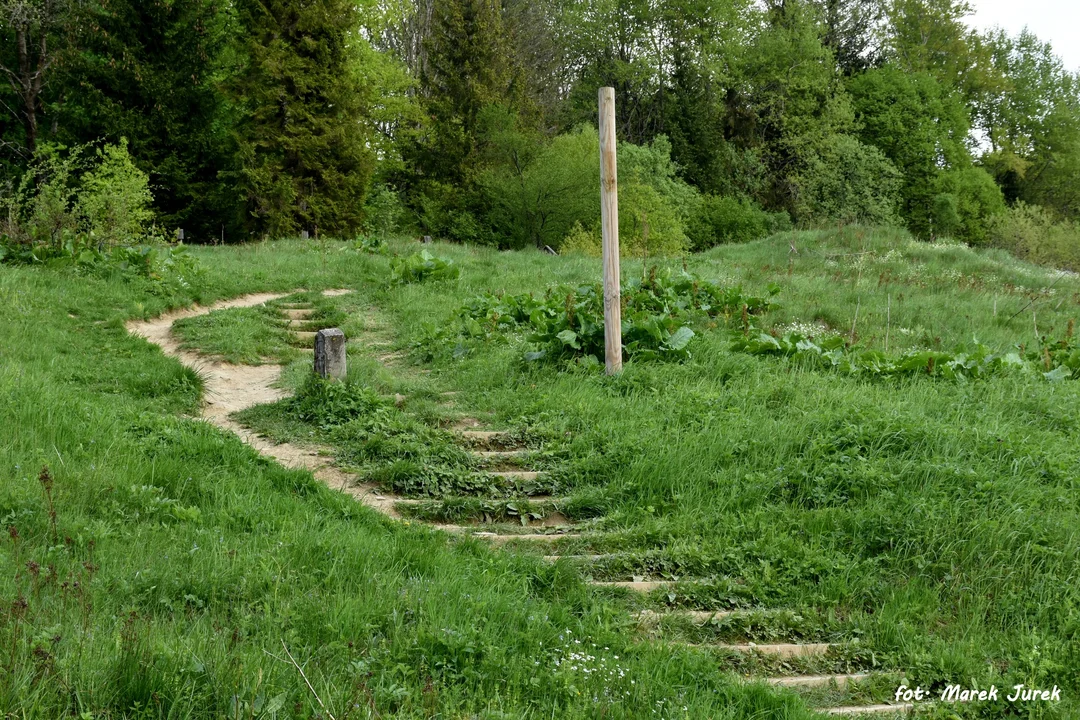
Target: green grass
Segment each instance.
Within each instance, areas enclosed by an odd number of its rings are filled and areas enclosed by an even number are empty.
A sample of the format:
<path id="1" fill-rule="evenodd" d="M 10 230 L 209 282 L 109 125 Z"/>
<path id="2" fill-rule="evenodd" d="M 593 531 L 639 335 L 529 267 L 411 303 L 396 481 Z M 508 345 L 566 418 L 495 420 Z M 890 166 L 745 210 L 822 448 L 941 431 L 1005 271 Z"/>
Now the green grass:
<path id="1" fill-rule="evenodd" d="M 231 363 L 248 364 L 260 364 L 264 362 L 289 362 L 297 356 L 290 346 L 289 334 L 278 314 L 268 306 L 261 307 L 222 309 L 203 315 L 179 320 L 174 325 L 174 332 L 181 340 L 181 347 L 188 350 L 197 349 L 204 354 L 218 356 Z"/>
<path id="2" fill-rule="evenodd" d="M 810 718 L 798 694 L 739 682 L 742 672 L 902 670 L 910 683 L 939 688 L 948 682 L 1066 688 L 1062 705 L 1027 708 L 959 706 L 940 709 L 937 716 L 1064 718 L 1078 714 L 1080 620 L 1077 407 L 1080 385 L 1017 373 L 970 381 L 859 379 L 730 351 L 731 330 L 700 328 L 684 363 L 630 363 L 618 379 L 576 365 L 522 363 L 529 339 L 516 333 L 462 340 L 459 353 L 439 328 L 453 327 L 461 303 L 478 292 L 520 292 L 596 280 L 598 261 L 438 245 L 434 251 L 462 268 L 460 280 L 403 285 L 390 283 L 389 259 L 342 249 L 324 259 L 310 242 L 193 249 L 207 270 L 185 296 L 151 294 L 144 285 L 67 275 L 61 271 L 0 268 L 0 469 L 0 513 L 19 538 L 5 543 L 1 560 L 0 709 L 28 717 L 317 717 L 319 708 L 296 671 L 281 659 L 285 642 L 335 717 Z M 350 336 L 350 381 L 376 398 L 405 394 L 405 404 L 314 423 L 285 403 L 254 410 L 244 417 L 277 437 L 329 441 L 358 472 L 462 514 L 486 491 L 465 481 L 473 467 L 441 428 L 463 414 L 524 433 L 569 500 L 559 511 L 602 531 L 598 539 L 562 542 L 562 554 L 614 553 L 602 562 L 542 563 L 536 550 L 506 551 L 385 520 L 297 471 L 284 470 L 202 422 L 182 418 L 196 411 L 200 379 L 123 330 L 122 319 L 252 291 L 289 291 L 351 286 L 355 294 L 327 300 L 326 314 Z M 911 243 L 903 234 L 854 229 L 783 236 L 687 258 L 688 269 L 762 295 L 779 283 L 779 306 L 757 321 L 766 328 L 818 322 L 826 332 L 855 333 L 863 345 L 893 351 L 981 342 L 999 351 L 1063 329 L 1076 313 L 1080 282 L 991 253 Z M 274 323 L 265 313 L 231 313 L 184 330 L 190 345 L 237 360 L 286 355 L 255 340 Z M 646 641 L 652 631 L 668 641 L 854 641 L 839 653 L 789 665 Z M 666 608 L 754 608 L 761 612 L 701 628 L 669 619 L 644 632 L 628 612 Z M 705 580 L 643 597 L 588 589 L 585 579 L 629 579 L 632 575 Z M 887 700 L 892 686 L 880 684 L 819 701 Z M 54 476 L 55 532 L 38 470 L 46 463 Z M 292 359 L 284 381 L 299 390 L 311 359 Z M 587 647 L 595 673 L 555 660 Z M 641 274 L 641 262 L 626 261 L 625 275 Z"/>

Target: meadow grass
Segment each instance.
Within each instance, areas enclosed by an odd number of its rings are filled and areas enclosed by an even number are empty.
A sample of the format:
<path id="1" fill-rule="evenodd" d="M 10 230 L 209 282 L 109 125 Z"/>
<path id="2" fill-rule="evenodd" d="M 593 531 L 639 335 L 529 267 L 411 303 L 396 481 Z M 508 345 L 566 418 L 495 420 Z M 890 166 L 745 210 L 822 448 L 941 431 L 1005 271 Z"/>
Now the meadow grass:
<path id="1" fill-rule="evenodd" d="M 685 363 L 630 363 L 617 379 L 578 365 L 522 362 L 531 342 L 523 332 L 457 342 L 451 335 L 463 301 L 480 292 L 523 292 L 597 280 L 596 260 L 443 245 L 432 250 L 462 267 L 459 281 L 407 284 L 391 283 L 387 257 L 299 242 L 193 249 L 206 271 L 184 294 L 154 295 L 154 288 L 116 278 L 77 278 L 60 271 L 1 268 L 0 465 L 0 512 L 12 533 L 3 550 L 0 708 L 27 717 L 321 717 L 325 714 L 283 653 L 285 642 L 335 717 L 810 718 L 797 694 L 740 682 L 738 674 L 791 671 L 764 661 L 646 640 L 627 610 L 754 608 L 753 614 L 698 627 L 668 618 L 657 631 L 665 640 L 848 642 L 845 651 L 798 667 L 808 671 L 899 670 L 913 683 L 939 688 L 946 682 L 1066 688 L 1063 704 L 1030 708 L 959 706 L 930 710 L 931 716 L 1066 718 L 1077 714 L 1079 605 L 1076 385 L 1021 372 L 961 383 L 934 378 L 862 379 L 730 351 L 730 329 L 700 329 Z M 122 321 L 188 302 L 299 288 L 353 287 L 321 310 L 350 336 L 350 382 L 379 396 L 406 395 L 403 408 L 387 402 L 377 417 L 330 424 L 298 420 L 287 402 L 246 412 L 245 420 L 278 438 L 329 441 L 347 466 L 387 483 L 420 477 L 408 490 L 435 503 L 437 519 L 468 511 L 470 461 L 455 452 L 441 426 L 464 414 L 519 433 L 536 449 L 567 501 L 559 510 L 600 532 L 593 539 L 562 542 L 561 554 L 609 554 L 598 563 L 544 563 L 535 551 L 504 551 L 383 518 L 315 482 L 308 473 L 283 469 L 197 419 L 200 378 L 123 330 Z M 977 340 L 999 351 L 1064 329 L 1077 308 L 1078 280 L 991 253 L 914 243 L 904 234 L 850 228 L 837 232 L 790 234 L 668 263 L 760 293 L 778 283 L 780 305 L 756 321 L 765 328 L 812 324 L 878 348 L 956 347 Z M 190 346 L 238 360 L 277 354 L 248 342 L 275 323 L 270 315 L 227 312 L 210 323 L 191 323 L 182 334 Z M 588 588 L 585 579 L 628 579 L 635 575 L 704 581 L 644 597 Z M 302 388 L 311 359 L 283 355 L 286 385 Z M 408 453 L 426 453 L 411 471 L 393 467 Z M 627 260 L 623 275 L 641 275 L 641 261 Z"/>

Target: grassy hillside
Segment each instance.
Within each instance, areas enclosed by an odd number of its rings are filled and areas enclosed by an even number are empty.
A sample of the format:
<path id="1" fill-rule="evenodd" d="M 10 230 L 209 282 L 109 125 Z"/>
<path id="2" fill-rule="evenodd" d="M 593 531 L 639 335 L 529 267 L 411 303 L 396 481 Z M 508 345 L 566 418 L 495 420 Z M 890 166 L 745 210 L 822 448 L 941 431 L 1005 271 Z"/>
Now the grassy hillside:
<path id="1" fill-rule="evenodd" d="M 1080 281 L 996 254 L 910 242 L 905 235 L 855 229 L 786 235 L 686 259 L 685 270 L 761 298 L 778 289 L 770 310 L 695 318 L 685 360 L 633 361 L 613 380 L 591 363 L 522 357 L 538 347 L 526 328 L 463 319 L 461 308 L 483 293 L 533 293 L 597 280 L 598 261 L 437 245 L 433 254 L 455 260 L 461 278 L 408 284 L 392 282 L 391 257 L 333 245 L 295 242 L 194 250 L 205 271 L 179 285 L 45 269 L 0 269 L 0 469 L 0 511 L 10 532 L 3 549 L 0 708 L 29 717 L 525 717 L 804 718 L 816 699 L 740 681 L 739 674 L 869 671 L 904 673 L 909 684 L 1064 687 L 1061 705 L 938 707 L 930 716 L 1066 718 L 1077 714 L 1080 612 L 1075 380 L 1043 376 L 1069 358 L 1070 344 L 1042 353 L 1039 335 L 1065 340 L 1080 301 Z M 287 361 L 286 382 L 309 402 L 307 415 L 290 401 L 249 411 L 242 420 L 277 438 L 320 443 L 360 476 L 423 502 L 409 506 L 410 523 L 391 522 L 299 472 L 263 460 L 236 439 L 195 420 L 201 379 L 123 330 L 123 319 L 246 292 L 352 287 L 353 295 L 316 300 L 318 315 L 352 337 L 349 389 L 330 397 L 304 385 L 310 358 L 291 348 L 269 312 L 218 312 L 176 328 L 187 346 L 243 362 Z M 463 482 L 472 468 L 438 429 L 464 417 L 517 432 L 547 473 L 556 505 L 531 508 L 539 516 L 555 514 L 591 532 L 549 550 L 506 548 L 432 531 L 420 522 L 516 521 L 522 511 L 512 493 L 494 503 Z M 794 329 L 822 344 L 832 336 L 888 359 L 982 353 L 1018 358 L 984 373 L 854 372 L 810 356 L 759 355 L 736 348 L 770 330 L 780 337 Z M 782 663 L 712 652 L 708 644 L 732 640 L 836 642 L 844 649 L 822 658 Z M 755 611 L 698 627 L 672 618 L 646 628 L 631 613 L 674 609 Z M 642 597 L 587 582 L 636 578 L 686 581 Z M 897 683 L 884 679 L 845 699 L 886 701 Z M 325 710 L 285 656 L 285 646 L 302 666 Z M 624 277 L 641 278 L 642 262 L 627 260 Z"/>

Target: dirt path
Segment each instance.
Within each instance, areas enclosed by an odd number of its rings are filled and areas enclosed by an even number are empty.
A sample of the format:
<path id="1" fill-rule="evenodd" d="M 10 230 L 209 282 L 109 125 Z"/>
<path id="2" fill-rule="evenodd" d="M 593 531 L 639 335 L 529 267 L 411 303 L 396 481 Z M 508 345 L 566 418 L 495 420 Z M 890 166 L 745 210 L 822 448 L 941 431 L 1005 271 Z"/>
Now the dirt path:
<path id="1" fill-rule="evenodd" d="M 286 443 L 274 444 L 233 421 L 229 415 L 253 406 L 273 402 L 287 397 L 288 393 L 275 386 L 281 375 L 281 366 L 272 364 L 254 366 L 233 364 L 181 349 L 179 342 L 172 333 L 172 326 L 178 320 L 207 314 L 217 310 L 258 306 L 282 298 L 287 294 L 258 293 L 235 298 L 204 307 L 198 306 L 170 312 L 148 321 L 129 321 L 126 326 L 128 331 L 160 347 L 163 352 L 200 373 L 205 383 L 205 402 L 200 416 L 218 427 L 234 433 L 260 453 L 276 460 L 286 467 L 308 469 L 319 480 L 336 489 L 391 517 L 398 517 L 392 499 L 381 496 L 370 486 L 356 485 L 353 477 L 334 466 L 333 461 L 318 450 Z M 329 296 L 343 295 L 348 290 L 330 290 L 323 293 Z"/>

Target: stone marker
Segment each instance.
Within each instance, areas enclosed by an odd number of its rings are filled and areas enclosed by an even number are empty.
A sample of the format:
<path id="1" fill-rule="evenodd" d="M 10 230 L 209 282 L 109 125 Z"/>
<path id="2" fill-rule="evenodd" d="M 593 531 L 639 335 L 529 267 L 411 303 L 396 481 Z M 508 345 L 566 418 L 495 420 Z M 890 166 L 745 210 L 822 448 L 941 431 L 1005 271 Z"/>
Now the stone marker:
<path id="1" fill-rule="evenodd" d="M 339 328 L 331 328 L 318 331 L 315 336 L 314 361 L 314 370 L 320 377 L 336 380 L 344 380 L 347 374 L 346 355 L 346 339 L 344 333 Z"/>
<path id="2" fill-rule="evenodd" d="M 424 235 L 421 240 L 422 244 L 432 244 L 433 241 L 431 236 L 429 235 Z"/>

